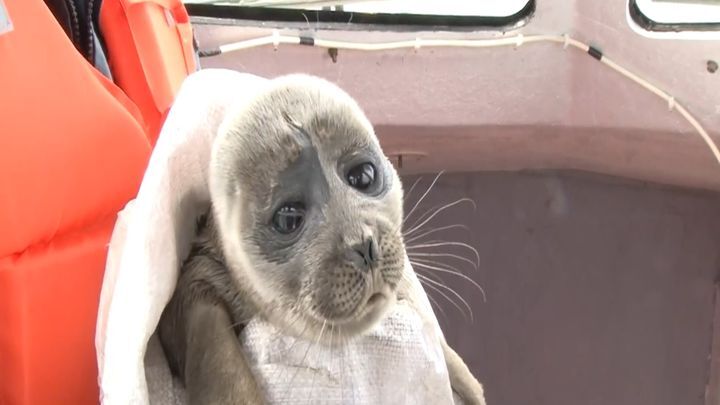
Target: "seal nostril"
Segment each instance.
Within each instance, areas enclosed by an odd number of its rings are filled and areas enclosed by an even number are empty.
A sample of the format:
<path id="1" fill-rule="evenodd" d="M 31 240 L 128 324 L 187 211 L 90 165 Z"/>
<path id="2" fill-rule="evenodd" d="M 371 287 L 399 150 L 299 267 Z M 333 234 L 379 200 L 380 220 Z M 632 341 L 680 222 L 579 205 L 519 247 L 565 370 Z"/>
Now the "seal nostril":
<path id="1" fill-rule="evenodd" d="M 365 254 L 362 250 L 355 249 L 355 253 L 359 256 L 359 262 L 362 262 L 362 266 L 363 268 L 367 268 L 368 264 L 368 260 Z"/>
<path id="2" fill-rule="evenodd" d="M 361 247 L 363 254 L 363 256 L 367 264 L 370 265 L 374 264 L 377 257 L 377 249 L 376 244 L 372 236 L 368 236 L 363 242 Z"/>
<path id="3" fill-rule="evenodd" d="M 361 243 L 351 247 L 349 251 L 351 257 L 350 261 L 354 263 L 359 269 L 365 271 L 372 267 L 378 258 L 378 254 L 377 245 L 371 236 Z"/>
<path id="4" fill-rule="evenodd" d="M 378 245 L 375 241 L 374 238 L 370 237 L 367 242 L 368 247 L 367 248 L 369 258 L 372 263 L 376 262 L 379 258 L 379 254 Z"/>

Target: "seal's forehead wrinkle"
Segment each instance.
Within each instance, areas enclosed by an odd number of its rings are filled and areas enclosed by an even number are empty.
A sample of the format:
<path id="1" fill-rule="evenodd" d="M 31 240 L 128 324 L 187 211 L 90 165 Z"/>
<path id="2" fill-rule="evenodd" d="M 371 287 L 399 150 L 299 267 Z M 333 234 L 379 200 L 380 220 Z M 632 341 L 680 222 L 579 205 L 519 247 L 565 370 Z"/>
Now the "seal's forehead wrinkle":
<path id="1" fill-rule="evenodd" d="M 334 167 L 337 160 L 349 154 L 360 151 L 378 153 L 380 147 L 371 125 L 359 107 L 349 95 L 327 80 L 303 75 L 289 75 L 269 81 L 266 87 L 249 102 L 236 111 L 230 113 L 219 135 L 218 148 L 222 152 L 215 163 L 224 167 L 223 171 L 239 177 L 243 186 L 270 192 L 268 185 L 280 178 L 284 178 L 283 184 L 292 183 L 308 184 L 310 179 L 324 183 L 322 176 L 310 176 L 308 169 L 319 170 L 320 166 L 306 163 L 322 161 L 322 166 L 326 168 Z M 313 190 L 318 197 L 313 199 L 320 201 L 324 192 Z M 295 166 L 294 170 L 287 170 Z"/>
<path id="2" fill-rule="evenodd" d="M 355 128 L 360 136 L 372 138 L 372 127 L 357 103 L 345 92 L 334 84 L 320 78 L 302 75 L 289 75 L 275 79 L 266 94 L 269 99 L 266 103 L 283 109 L 298 123 L 307 126 L 311 125 L 316 127 L 317 135 L 332 134 L 340 129 L 347 128 Z"/>
<path id="3" fill-rule="evenodd" d="M 372 129 L 364 126 L 350 111 L 342 106 L 331 106 L 315 113 L 309 121 L 309 129 L 315 135 L 319 142 L 327 143 L 332 146 L 341 147 L 338 145 L 353 145 L 353 144 L 365 146 L 373 143 L 374 135 Z"/>

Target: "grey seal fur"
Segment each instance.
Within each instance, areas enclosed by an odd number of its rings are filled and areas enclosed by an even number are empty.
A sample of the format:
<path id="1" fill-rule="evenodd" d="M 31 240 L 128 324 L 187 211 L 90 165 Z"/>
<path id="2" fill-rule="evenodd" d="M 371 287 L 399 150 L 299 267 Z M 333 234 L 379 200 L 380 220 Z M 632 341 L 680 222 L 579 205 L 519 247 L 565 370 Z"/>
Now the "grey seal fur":
<path id="1" fill-rule="evenodd" d="M 401 230 L 403 219 L 403 189 L 398 175 L 382 150 L 369 121 L 351 96 L 324 79 L 298 74 L 276 78 L 247 105 L 229 114 L 220 127 L 212 150 L 209 178 L 212 207 L 198 224 L 198 236 L 182 268 L 175 292 L 160 318 L 159 336 L 172 371 L 183 380 L 191 404 L 264 404 L 263 396 L 236 335 L 250 319 L 258 315 L 291 336 L 317 340 L 324 328 L 333 326 L 335 340 L 322 339 L 324 344 L 334 344 L 361 334 L 373 327 L 399 299 L 417 304 L 421 293 L 405 278 L 405 249 Z M 452 388 L 469 404 L 485 405 L 483 390 L 460 357 L 442 340 Z"/>

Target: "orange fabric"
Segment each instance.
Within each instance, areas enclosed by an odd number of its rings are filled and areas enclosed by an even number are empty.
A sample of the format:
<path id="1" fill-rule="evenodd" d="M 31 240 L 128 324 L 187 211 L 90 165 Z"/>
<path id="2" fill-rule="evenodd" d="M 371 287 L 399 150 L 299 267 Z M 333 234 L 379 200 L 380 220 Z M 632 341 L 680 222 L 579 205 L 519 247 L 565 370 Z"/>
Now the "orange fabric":
<path id="1" fill-rule="evenodd" d="M 97 371 L 94 336 L 98 299 L 109 237 L 117 212 L 136 194 L 149 157 L 150 147 L 138 108 L 114 85 L 97 72 L 75 49 L 42 0 L 3 0 L 14 26 L 14 31 L 0 35 L 0 216 L 0 405 L 93 404 L 98 402 Z"/>
<path id="2" fill-rule="evenodd" d="M 100 24 L 108 50 L 108 60 L 115 81 L 141 109 L 147 125 L 146 129 L 154 145 L 165 117 L 183 80 L 196 69 L 193 51 L 193 37 L 188 14 L 181 0 L 103 0 L 100 13 Z"/>
<path id="3" fill-rule="evenodd" d="M 29 249 L 21 255 L 11 256 L 0 259 L 0 356 L 0 403 L 4 405 L 90 405 L 99 403 L 97 360 L 94 343 L 94 335 L 99 297 L 107 251 L 107 246 L 116 216 L 111 216 L 89 228 L 57 239 L 49 244 Z"/>
<path id="4" fill-rule="evenodd" d="M 86 225 L 98 217 L 105 217 L 117 211 L 136 191 L 137 183 L 124 180 L 140 175 L 150 146 L 138 122 L 128 110 L 136 110 L 129 101 L 122 102 L 107 91 L 112 85 L 79 55 L 41 0 L 4 0 L 15 27 L 14 31 L 0 36 L 0 156 L 0 230 L 0 256 L 15 253 L 30 245 L 48 242 L 52 237 Z"/>

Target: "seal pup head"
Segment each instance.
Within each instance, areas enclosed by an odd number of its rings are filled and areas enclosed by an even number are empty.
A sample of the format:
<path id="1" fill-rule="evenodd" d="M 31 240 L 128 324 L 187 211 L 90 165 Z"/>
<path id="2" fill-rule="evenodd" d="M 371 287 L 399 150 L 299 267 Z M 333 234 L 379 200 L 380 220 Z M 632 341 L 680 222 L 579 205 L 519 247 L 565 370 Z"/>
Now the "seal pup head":
<path id="1" fill-rule="evenodd" d="M 309 338 L 320 338 L 323 330 L 342 337 L 350 337 L 366 331 L 379 321 L 396 300 L 396 288 L 403 274 L 405 252 L 401 234 L 402 218 L 402 186 L 397 173 L 383 153 L 370 123 L 353 99 L 333 84 L 313 76 L 289 75 L 272 80 L 251 102 L 229 116 L 221 125 L 213 148 L 210 171 L 210 187 L 214 213 L 226 262 L 241 293 L 250 300 L 259 314 L 288 333 Z"/>

